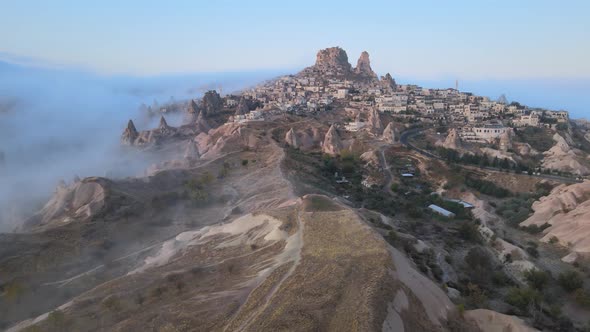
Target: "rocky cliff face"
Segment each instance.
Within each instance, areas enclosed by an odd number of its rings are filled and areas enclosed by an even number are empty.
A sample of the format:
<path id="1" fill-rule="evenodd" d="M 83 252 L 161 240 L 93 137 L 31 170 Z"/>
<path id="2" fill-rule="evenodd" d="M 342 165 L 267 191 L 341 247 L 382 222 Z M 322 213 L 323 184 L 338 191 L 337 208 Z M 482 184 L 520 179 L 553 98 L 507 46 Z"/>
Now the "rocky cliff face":
<path id="1" fill-rule="evenodd" d="M 383 132 L 382 139 L 386 142 L 390 144 L 394 144 L 398 142 L 398 134 L 393 124 L 393 122 L 390 122 L 387 126 Z"/>
<path id="2" fill-rule="evenodd" d="M 334 156 L 340 154 L 343 147 L 342 142 L 336 129 L 333 124 L 329 129 L 325 136 L 322 147 L 322 151 L 327 154 Z"/>
<path id="3" fill-rule="evenodd" d="M 359 75 L 373 78 L 378 76 L 373 72 L 371 67 L 370 65 L 370 61 L 368 52 L 364 51 L 363 51 L 357 62 L 357 66 L 355 67 L 354 72 Z"/>
<path id="4" fill-rule="evenodd" d="M 533 204 L 532 208 L 534 211 L 533 215 L 523 222 L 520 226 L 526 226 L 535 225 L 540 226 L 546 223 L 552 225 L 543 231 L 545 235 L 541 240 L 545 242 L 553 241 L 557 241 L 571 250 L 572 254 L 565 257 L 566 261 L 575 261 L 577 255 L 581 255 L 585 257 L 590 257 L 590 180 L 585 182 L 567 186 L 561 185 L 553 189 L 549 195 L 542 198 Z"/>
<path id="5" fill-rule="evenodd" d="M 396 87 L 396 83 L 392 76 L 388 73 L 386 75 L 381 77 L 380 81 L 381 87 L 389 91 L 395 91 L 397 86 Z"/>
<path id="6" fill-rule="evenodd" d="M 292 127 L 286 134 L 285 139 L 285 140 L 288 145 L 294 148 L 300 148 L 301 145 L 297 136 Z"/>
<path id="7" fill-rule="evenodd" d="M 380 118 L 379 112 L 374 108 L 370 111 L 368 120 L 367 127 L 372 134 L 377 135 L 381 135 L 383 131 L 383 125 Z"/>
<path id="8" fill-rule="evenodd" d="M 334 70 L 338 72 L 345 73 L 351 72 L 351 66 L 348 61 L 348 57 L 346 53 L 342 48 L 338 47 L 333 47 L 321 50 L 317 53 L 316 60 L 314 67 L 319 70 L 325 71 L 330 70 Z"/>
<path id="9" fill-rule="evenodd" d="M 132 120 L 129 120 L 127 126 L 122 135 L 121 140 L 122 144 L 127 145 L 133 145 L 136 139 L 138 138 L 139 134 Z"/>
<path id="10" fill-rule="evenodd" d="M 445 140 L 441 145 L 445 148 L 449 149 L 458 150 L 462 149 L 462 143 L 458 133 L 456 129 L 454 128 L 449 131 L 449 132 Z"/>
<path id="11" fill-rule="evenodd" d="M 193 100 L 191 100 L 188 105 L 183 121 L 184 124 L 190 124 L 194 123 L 199 115 L 201 114 L 199 105 Z"/>
<path id="12" fill-rule="evenodd" d="M 204 95 L 202 99 L 202 110 L 205 116 L 209 116 L 218 112 L 222 109 L 223 103 L 221 98 L 219 94 L 214 90 L 210 90 L 212 91 L 207 91 Z"/>
<path id="13" fill-rule="evenodd" d="M 569 172 L 581 175 L 589 174 L 590 170 L 583 161 L 582 152 L 574 148 L 570 147 L 566 139 L 557 133 L 553 137 L 555 144 L 551 149 L 543 153 L 544 157 L 542 166 L 545 168 Z"/>

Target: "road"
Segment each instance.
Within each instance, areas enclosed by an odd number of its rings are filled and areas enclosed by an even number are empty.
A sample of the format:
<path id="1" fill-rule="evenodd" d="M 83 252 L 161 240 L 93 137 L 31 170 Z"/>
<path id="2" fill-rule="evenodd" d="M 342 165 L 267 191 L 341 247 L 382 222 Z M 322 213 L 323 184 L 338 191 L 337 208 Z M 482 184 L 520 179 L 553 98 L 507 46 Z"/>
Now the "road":
<path id="1" fill-rule="evenodd" d="M 416 129 L 411 129 L 404 132 L 400 135 L 400 142 L 408 148 L 413 150 L 425 156 L 443 161 L 445 161 L 444 159 L 432 153 L 419 148 L 410 143 L 409 140 L 414 137 L 420 134 L 430 128 L 414 128 Z M 574 178 L 561 176 L 544 174 L 536 175 L 528 175 L 526 176 L 530 176 L 550 180 L 570 184 L 582 182 L 582 180 L 578 180 Z M 465 168 L 476 169 L 481 169 L 494 172 L 505 172 L 501 169 L 492 167 L 481 167 L 465 165 L 460 165 Z"/>

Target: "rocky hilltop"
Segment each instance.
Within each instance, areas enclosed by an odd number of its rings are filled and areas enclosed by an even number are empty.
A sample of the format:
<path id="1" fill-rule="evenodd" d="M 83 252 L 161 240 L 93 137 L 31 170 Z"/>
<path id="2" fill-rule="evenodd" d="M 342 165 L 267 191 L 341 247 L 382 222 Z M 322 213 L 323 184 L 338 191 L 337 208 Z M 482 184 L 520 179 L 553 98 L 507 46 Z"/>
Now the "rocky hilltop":
<path id="1" fill-rule="evenodd" d="M 357 62 L 357 66 L 355 67 L 354 72 L 358 75 L 365 76 L 373 78 L 376 78 L 377 76 L 373 71 L 370 64 L 369 53 L 365 51 L 363 51 L 360 56 Z"/>
<path id="2" fill-rule="evenodd" d="M 357 62 L 357 66 L 353 68 L 349 61 L 346 51 L 339 47 L 333 47 L 321 50 L 317 53 L 316 60 L 314 65 L 303 70 L 299 75 L 302 76 L 314 76 L 321 75 L 322 78 L 337 77 L 361 80 L 373 80 L 377 81 L 377 76 L 373 71 L 370 65 L 370 61 L 368 52 L 364 51 L 360 56 Z"/>

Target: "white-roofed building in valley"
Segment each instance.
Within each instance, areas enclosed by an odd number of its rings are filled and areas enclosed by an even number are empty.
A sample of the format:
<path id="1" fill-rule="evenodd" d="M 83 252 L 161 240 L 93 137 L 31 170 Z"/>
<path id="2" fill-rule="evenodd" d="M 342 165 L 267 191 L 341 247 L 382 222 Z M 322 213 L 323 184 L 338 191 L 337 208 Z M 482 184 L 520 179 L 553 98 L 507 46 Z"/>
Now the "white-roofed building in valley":
<path id="1" fill-rule="evenodd" d="M 432 204 L 428 206 L 428 209 L 435 213 L 443 216 L 449 218 L 454 218 L 455 216 L 455 214 L 454 213 L 443 208 L 437 205 L 433 204 Z"/>

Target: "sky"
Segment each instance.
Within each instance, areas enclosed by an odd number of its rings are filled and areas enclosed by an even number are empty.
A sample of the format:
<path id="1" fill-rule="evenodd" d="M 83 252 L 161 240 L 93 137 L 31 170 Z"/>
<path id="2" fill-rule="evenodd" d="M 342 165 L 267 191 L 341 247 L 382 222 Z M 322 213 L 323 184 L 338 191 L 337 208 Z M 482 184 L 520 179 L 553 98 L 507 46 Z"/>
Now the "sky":
<path id="1" fill-rule="evenodd" d="M 342 46 L 347 52 L 353 65 L 363 49 L 370 53 L 373 67 L 380 75 L 390 71 L 394 76 L 428 80 L 448 78 L 467 80 L 550 79 L 590 79 L 590 20 L 586 17 L 590 11 L 590 0 L 551 1 L 542 0 L 418 1 L 321 1 L 315 0 L 275 1 L 194 1 L 108 0 L 98 1 L 38 0 L 0 1 L 0 58 L 13 61 L 26 59 L 53 66 L 69 66 L 87 69 L 103 74 L 159 75 L 174 73 L 297 69 L 313 64 L 317 50 L 332 46 Z"/>

